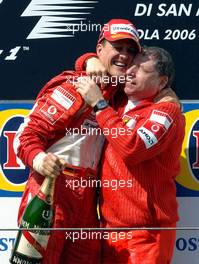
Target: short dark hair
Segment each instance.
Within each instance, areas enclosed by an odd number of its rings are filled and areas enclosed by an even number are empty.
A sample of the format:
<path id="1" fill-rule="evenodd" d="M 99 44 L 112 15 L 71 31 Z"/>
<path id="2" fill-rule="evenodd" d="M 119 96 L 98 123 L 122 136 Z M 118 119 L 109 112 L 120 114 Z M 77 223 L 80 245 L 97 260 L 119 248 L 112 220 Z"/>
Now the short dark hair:
<path id="1" fill-rule="evenodd" d="M 168 77 L 168 81 L 165 87 L 170 87 L 173 82 L 175 75 L 175 68 L 173 60 L 171 54 L 166 50 L 162 48 L 154 46 L 150 47 L 146 46 L 144 46 L 142 50 L 142 54 L 150 56 L 154 59 L 155 63 L 155 67 L 160 76 L 164 76 L 164 75 Z"/>

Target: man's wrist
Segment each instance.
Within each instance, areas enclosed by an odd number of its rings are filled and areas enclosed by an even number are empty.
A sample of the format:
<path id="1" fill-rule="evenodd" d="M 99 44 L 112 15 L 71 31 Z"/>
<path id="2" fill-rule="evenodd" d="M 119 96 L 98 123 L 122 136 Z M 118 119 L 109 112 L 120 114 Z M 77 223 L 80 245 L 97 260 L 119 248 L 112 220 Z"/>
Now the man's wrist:
<path id="1" fill-rule="evenodd" d="M 99 101 L 104 100 L 106 100 L 102 97 L 97 99 L 96 98 L 95 102 L 92 103 L 91 106 L 92 107 L 94 108 L 96 104 L 98 104 Z"/>
<path id="2" fill-rule="evenodd" d="M 41 174 L 41 168 L 43 163 L 43 159 L 48 155 L 44 152 L 41 152 L 39 153 L 34 157 L 33 162 L 33 169 L 39 173 Z"/>
<path id="3" fill-rule="evenodd" d="M 108 107 L 109 106 L 107 101 L 103 98 L 101 99 L 100 99 L 93 105 L 93 109 L 95 113 L 96 113 Z"/>

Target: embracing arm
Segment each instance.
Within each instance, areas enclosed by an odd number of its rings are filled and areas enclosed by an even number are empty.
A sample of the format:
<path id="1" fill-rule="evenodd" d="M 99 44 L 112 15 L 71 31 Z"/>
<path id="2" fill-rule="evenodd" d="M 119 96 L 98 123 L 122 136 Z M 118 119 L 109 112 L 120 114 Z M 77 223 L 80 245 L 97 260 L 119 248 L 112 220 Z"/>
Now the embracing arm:
<path id="1" fill-rule="evenodd" d="M 91 58 L 97 58 L 97 54 L 95 53 L 86 53 L 84 54 L 78 58 L 75 62 L 75 70 L 78 71 L 82 71 L 86 70 L 86 65 L 87 61 Z"/>

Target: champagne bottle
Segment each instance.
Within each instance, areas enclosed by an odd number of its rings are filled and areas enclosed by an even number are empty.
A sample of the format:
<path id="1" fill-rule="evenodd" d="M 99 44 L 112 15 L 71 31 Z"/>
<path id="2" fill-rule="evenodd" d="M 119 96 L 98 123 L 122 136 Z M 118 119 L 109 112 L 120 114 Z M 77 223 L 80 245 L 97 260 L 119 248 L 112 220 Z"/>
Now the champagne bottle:
<path id="1" fill-rule="evenodd" d="M 55 178 L 45 177 L 44 181 L 39 190 L 38 194 L 32 198 L 32 199 L 28 204 L 23 214 L 22 219 L 20 224 L 20 228 L 27 228 L 27 230 L 19 230 L 17 236 L 10 260 L 10 263 L 15 264 L 19 263 L 28 264 L 40 264 L 45 253 L 50 234 L 50 230 L 39 230 L 37 228 L 49 228 L 52 226 L 53 216 L 53 209 L 52 207 L 55 182 Z M 33 230 L 28 230 L 28 228 L 36 228 L 37 230 Z"/>

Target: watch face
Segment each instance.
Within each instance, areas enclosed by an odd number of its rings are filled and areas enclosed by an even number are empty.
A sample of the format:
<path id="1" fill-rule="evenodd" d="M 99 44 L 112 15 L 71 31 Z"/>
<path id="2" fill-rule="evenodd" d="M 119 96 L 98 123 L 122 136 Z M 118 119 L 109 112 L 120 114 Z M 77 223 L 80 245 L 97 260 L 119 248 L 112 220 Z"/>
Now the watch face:
<path id="1" fill-rule="evenodd" d="M 100 100 L 94 107 L 94 112 L 99 111 L 97 110 L 101 110 L 107 107 L 108 105 L 108 103 L 104 100 Z"/>
<path id="2" fill-rule="evenodd" d="M 102 108 L 107 106 L 107 102 L 104 100 L 100 101 L 99 100 L 98 107 L 101 108 Z"/>

